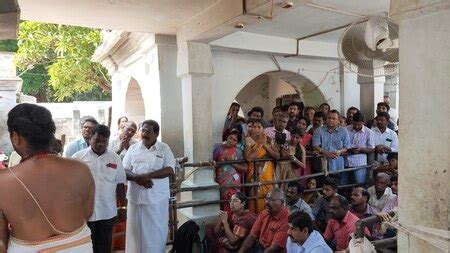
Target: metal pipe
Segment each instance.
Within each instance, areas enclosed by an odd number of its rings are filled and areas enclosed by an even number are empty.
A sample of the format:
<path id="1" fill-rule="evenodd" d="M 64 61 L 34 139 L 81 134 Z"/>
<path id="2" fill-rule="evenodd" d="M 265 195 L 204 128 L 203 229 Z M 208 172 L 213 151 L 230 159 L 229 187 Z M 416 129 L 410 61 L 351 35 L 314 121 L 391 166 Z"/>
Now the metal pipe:
<path id="1" fill-rule="evenodd" d="M 303 179 L 307 179 L 311 177 L 316 177 L 325 175 L 324 171 L 319 173 L 317 173 L 290 179 L 278 180 L 262 182 L 258 182 L 239 184 L 216 185 L 201 186 L 193 187 L 187 187 L 181 188 L 180 187 L 179 192 L 194 191 L 202 190 L 217 189 L 236 188 L 243 187 L 252 187 L 264 185 L 284 183 L 287 183 L 300 180 Z M 350 172 L 358 170 L 371 168 L 374 165 L 367 165 L 365 166 L 355 167 L 333 172 L 329 172 L 328 175 L 339 174 L 343 172 Z"/>
<path id="2" fill-rule="evenodd" d="M 323 6 L 311 3 L 306 3 L 308 6 L 320 9 L 329 11 L 334 12 L 351 16 L 353 16 L 361 18 L 365 18 L 366 16 L 350 12 L 346 11 L 339 10 L 334 8 L 330 7 Z"/>
<path id="3" fill-rule="evenodd" d="M 191 207 L 195 207 L 208 205 L 225 203 L 228 201 L 226 200 L 190 200 L 192 201 L 187 201 L 179 202 L 177 205 L 177 209 L 179 209 Z M 338 189 L 354 187 L 363 185 L 365 184 L 349 184 L 347 185 L 343 185 L 338 187 Z M 261 197 L 253 196 L 252 197 L 248 197 L 249 200 L 258 199 L 262 199 L 266 197 L 264 196 L 259 196 Z M 306 192 L 317 191 L 321 190 L 321 188 L 319 188 L 315 190 L 304 191 Z"/>

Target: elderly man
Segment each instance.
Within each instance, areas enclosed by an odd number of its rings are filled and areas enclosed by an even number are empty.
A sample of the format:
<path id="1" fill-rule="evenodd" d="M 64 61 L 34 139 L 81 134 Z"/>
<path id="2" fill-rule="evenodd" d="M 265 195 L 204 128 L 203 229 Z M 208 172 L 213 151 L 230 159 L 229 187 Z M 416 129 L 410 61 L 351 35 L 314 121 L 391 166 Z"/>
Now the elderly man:
<path id="1" fill-rule="evenodd" d="M 323 236 L 331 245 L 335 245 L 336 250 L 343 250 L 347 249 L 350 238 L 350 234 L 356 232 L 356 228 L 355 223 L 360 219 L 349 211 L 349 204 L 346 198 L 340 195 L 332 197 L 329 208 L 331 215 L 331 219 L 328 221 L 326 230 Z M 368 236 L 370 233 L 366 227 L 365 232 Z"/>
<path id="2" fill-rule="evenodd" d="M 77 152 L 88 147 L 89 145 L 89 141 L 91 137 L 92 133 L 92 129 L 99 123 L 94 118 L 90 116 L 87 116 L 82 119 L 81 125 L 82 137 L 73 141 L 67 145 L 65 153 L 65 157 L 70 158 Z"/>
<path id="3" fill-rule="evenodd" d="M 95 182 L 95 202 L 93 215 L 89 219 L 88 226 L 91 229 L 94 253 L 111 252 L 112 234 L 113 227 L 116 221 L 117 212 L 116 203 L 116 189 L 117 185 L 126 182 L 126 175 L 120 157 L 114 152 L 107 150 L 109 137 L 111 133 L 108 127 L 104 125 L 96 125 L 92 132 L 92 136 L 90 140 L 90 147 L 82 150 L 74 154 L 73 158 L 78 159 L 84 162 L 89 166 Z"/>
<path id="4" fill-rule="evenodd" d="M 289 215 L 288 220 L 289 224 L 288 235 L 289 235 L 286 246 L 287 253 L 332 253 L 331 249 L 326 243 L 321 235 L 318 231 L 313 230 L 313 222 L 309 214 L 301 211 L 297 211 Z"/>
<path id="5" fill-rule="evenodd" d="M 288 216 L 289 212 L 285 205 L 285 197 L 283 192 L 279 188 L 275 188 L 268 193 L 265 200 L 266 202 L 266 209 L 261 212 L 253 226 L 249 235 L 245 240 L 239 250 L 239 253 L 245 253 L 258 241 L 258 252 L 263 252 L 267 253 L 271 252 L 276 253 L 284 251 L 286 246 L 288 225 Z"/>
<path id="6" fill-rule="evenodd" d="M 290 213 L 293 213 L 297 211 L 301 211 L 305 212 L 309 214 L 312 220 L 314 220 L 315 219 L 310 206 L 304 201 L 302 197 L 304 190 L 303 186 L 298 182 L 293 181 L 295 182 L 290 182 L 287 187 L 286 196 L 287 204 L 290 210 Z"/>
<path id="7" fill-rule="evenodd" d="M 387 173 L 381 172 L 383 173 L 378 173 L 375 179 L 375 185 L 367 189 L 370 195 L 369 204 L 378 212 L 385 212 L 390 211 L 397 206 L 397 195 L 393 194 L 392 189 L 389 187 L 390 183 L 390 177 Z"/>
<path id="8" fill-rule="evenodd" d="M 86 225 L 86 220 L 91 216 L 94 202 L 94 182 L 88 167 L 84 163 L 71 159 L 62 158 L 51 151 L 51 146 L 54 139 L 55 127 L 51 113 L 43 107 L 32 104 L 19 104 L 8 113 L 7 125 L 12 145 L 17 153 L 22 157 L 21 163 L 7 170 L 0 171 L 0 218 L 0 252 L 5 252 L 8 244 L 7 252 L 14 253 L 22 253 L 52 251 L 58 248 L 64 249 L 68 252 L 92 252 L 91 234 L 89 229 Z"/>
<path id="9" fill-rule="evenodd" d="M 137 142 L 137 140 L 133 139 L 134 136 L 137 130 L 137 125 L 133 121 L 129 121 L 125 123 L 122 132 L 121 130 L 121 134 L 116 137 L 110 139 L 109 145 L 109 149 L 118 154 L 121 159 L 123 159 L 130 146 Z"/>
<path id="10" fill-rule="evenodd" d="M 141 123 L 141 141 L 131 146 L 127 152 L 123 160 L 123 164 L 127 175 L 127 179 L 130 181 L 127 196 L 128 202 L 127 215 L 126 246 L 126 252 L 130 253 L 153 252 L 158 253 L 165 252 L 168 230 L 168 207 L 170 194 L 169 181 L 169 176 L 174 175 L 175 159 L 169 146 L 157 140 L 159 133 L 159 124 L 153 120 L 147 120 Z"/>

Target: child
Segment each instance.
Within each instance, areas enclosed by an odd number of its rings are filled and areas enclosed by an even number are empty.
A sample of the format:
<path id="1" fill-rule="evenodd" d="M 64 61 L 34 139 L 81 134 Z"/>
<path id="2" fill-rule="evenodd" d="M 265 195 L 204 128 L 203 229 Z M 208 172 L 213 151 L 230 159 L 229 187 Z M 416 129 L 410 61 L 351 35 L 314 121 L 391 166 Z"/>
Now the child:
<path id="1" fill-rule="evenodd" d="M 312 206 L 316 199 L 321 195 L 319 192 L 320 191 L 312 191 L 310 192 L 305 192 L 303 197 L 304 201 L 308 203 L 311 207 Z M 317 182 L 316 178 L 308 178 L 307 181 L 307 190 L 315 190 L 317 187 Z"/>

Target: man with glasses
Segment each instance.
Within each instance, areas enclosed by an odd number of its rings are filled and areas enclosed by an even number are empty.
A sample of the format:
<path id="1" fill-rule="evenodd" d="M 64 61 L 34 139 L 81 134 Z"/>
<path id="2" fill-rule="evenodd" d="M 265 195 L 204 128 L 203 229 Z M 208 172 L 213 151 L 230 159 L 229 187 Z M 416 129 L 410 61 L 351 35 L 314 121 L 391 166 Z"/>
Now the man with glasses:
<path id="1" fill-rule="evenodd" d="M 285 195 L 279 188 L 275 188 L 268 193 L 265 199 L 265 205 L 266 209 L 261 212 L 253 226 L 249 235 L 245 240 L 239 250 L 239 253 L 245 253 L 253 247 L 256 241 L 258 242 L 255 246 L 255 252 L 281 252 L 285 251 L 286 243 L 288 235 L 287 233 L 288 227 L 288 220 L 289 210 L 285 206 Z"/>

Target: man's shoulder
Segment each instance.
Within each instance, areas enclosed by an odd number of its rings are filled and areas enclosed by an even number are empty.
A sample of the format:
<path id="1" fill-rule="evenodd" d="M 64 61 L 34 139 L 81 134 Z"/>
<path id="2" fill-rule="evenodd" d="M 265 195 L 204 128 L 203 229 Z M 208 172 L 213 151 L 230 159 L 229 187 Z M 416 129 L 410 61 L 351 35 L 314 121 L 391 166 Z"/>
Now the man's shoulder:
<path id="1" fill-rule="evenodd" d="M 74 153 L 71 158 L 80 158 L 86 155 L 87 153 L 88 155 L 89 149 L 90 148 L 84 148 L 86 149 L 82 149 Z"/>

